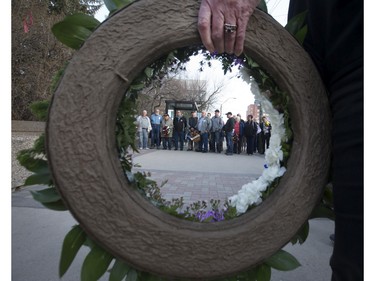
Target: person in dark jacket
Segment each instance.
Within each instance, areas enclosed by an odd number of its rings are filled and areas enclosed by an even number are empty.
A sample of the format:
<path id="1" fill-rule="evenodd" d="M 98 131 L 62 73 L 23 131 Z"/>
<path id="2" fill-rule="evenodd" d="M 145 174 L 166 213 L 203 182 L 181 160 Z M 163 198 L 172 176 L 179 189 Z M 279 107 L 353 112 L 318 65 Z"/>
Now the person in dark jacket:
<path id="1" fill-rule="evenodd" d="M 257 132 L 257 126 L 255 122 L 254 120 L 253 122 L 253 117 L 252 115 L 248 115 L 247 117 L 247 121 L 245 122 L 244 129 L 244 135 L 246 138 L 247 143 L 247 147 L 246 151 L 248 155 L 253 155 L 254 151 L 254 140 L 256 136 Z"/>
<path id="2" fill-rule="evenodd" d="M 233 141 L 234 125 L 235 121 L 232 115 L 232 112 L 227 112 L 229 113 L 226 113 L 228 119 L 225 125 L 224 125 L 227 143 L 227 150 L 225 154 L 228 155 L 233 155 Z"/>
<path id="3" fill-rule="evenodd" d="M 180 145 L 180 149 L 182 152 L 184 144 L 185 129 L 187 126 L 187 121 L 185 117 L 181 114 L 181 111 L 177 110 L 176 112 L 176 116 L 174 117 L 173 122 L 174 138 L 175 150 L 178 150 L 178 142 Z"/>

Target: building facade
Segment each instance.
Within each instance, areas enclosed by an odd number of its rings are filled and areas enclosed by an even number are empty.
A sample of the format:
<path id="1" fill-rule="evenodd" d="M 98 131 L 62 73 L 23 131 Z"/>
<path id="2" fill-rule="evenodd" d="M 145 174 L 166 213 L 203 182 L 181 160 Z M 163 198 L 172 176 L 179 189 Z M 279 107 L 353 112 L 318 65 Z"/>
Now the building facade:
<path id="1" fill-rule="evenodd" d="M 254 104 L 251 104 L 247 107 L 246 116 L 248 115 L 252 115 L 254 119 L 257 119 L 255 120 L 259 121 L 260 111 L 260 110 L 259 106 L 258 106 Z"/>

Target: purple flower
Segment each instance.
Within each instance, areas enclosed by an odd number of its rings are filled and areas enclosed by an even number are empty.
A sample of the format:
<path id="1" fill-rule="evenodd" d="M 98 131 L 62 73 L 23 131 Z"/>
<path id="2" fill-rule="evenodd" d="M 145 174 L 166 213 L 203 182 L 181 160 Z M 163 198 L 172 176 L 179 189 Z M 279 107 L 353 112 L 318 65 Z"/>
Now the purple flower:
<path id="1" fill-rule="evenodd" d="M 222 210 L 211 210 L 207 211 L 200 211 L 195 214 L 196 218 L 201 222 L 205 222 L 203 221 L 210 222 L 215 222 L 222 221 L 225 219 L 224 216 L 224 211 Z"/>
<path id="2" fill-rule="evenodd" d="M 236 58 L 234 63 L 236 64 L 234 65 L 242 65 L 243 64 L 243 60 L 240 58 Z"/>

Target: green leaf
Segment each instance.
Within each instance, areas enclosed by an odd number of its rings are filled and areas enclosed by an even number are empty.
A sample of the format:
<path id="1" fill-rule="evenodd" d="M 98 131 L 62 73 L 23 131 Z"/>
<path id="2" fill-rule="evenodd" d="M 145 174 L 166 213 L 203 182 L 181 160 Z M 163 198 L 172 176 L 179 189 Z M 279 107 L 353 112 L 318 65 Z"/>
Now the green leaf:
<path id="1" fill-rule="evenodd" d="M 308 29 L 307 25 L 303 26 L 295 35 L 295 37 L 300 44 L 302 45 L 306 36 Z"/>
<path id="2" fill-rule="evenodd" d="M 37 156 L 36 155 L 32 149 L 25 149 L 27 150 L 22 150 L 18 153 L 17 158 L 20 164 L 28 170 L 34 173 L 45 171 L 46 167 L 48 170 L 48 163 L 46 160 L 39 158 L 33 158 Z"/>
<path id="3" fill-rule="evenodd" d="M 283 250 L 279 250 L 279 251 L 269 258 L 265 260 L 265 263 L 271 267 L 281 271 L 288 271 L 293 270 L 298 267 L 300 266 L 300 264 L 296 258 L 294 256 L 287 252 Z"/>
<path id="4" fill-rule="evenodd" d="M 137 279 L 138 275 L 136 270 L 134 269 L 130 269 L 130 270 L 127 275 L 126 277 L 126 281 L 137 281 Z"/>
<path id="5" fill-rule="evenodd" d="M 271 267 L 269 265 L 263 264 L 257 268 L 256 275 L 257 281 L 270 281 L 271 277 Z"/>
<path id="6" fill-rule="evenodd" d="M 288 32 L 294 36 L 296 35 L 298 31 L 302 29 L 305 25 L 305 21 L 307 14 L 307 9 L 306 11 L 299 13 L 289 20 L 285 27 L 285 28 Z"/>
<path id="7" fill-rule="evenodd" d="M 78 49 L 82 46 L 86 39 L 90 36 L 92 32 L 88 29 L 81 26 L 78 26 L 73 24 L 62 22 L 56 24 L 52 27 L 52 31 L 56 38 L 62 43 L 69 47 L 74 49 Z"/>
<path id="8" fill-rule="evenodd" d="M 46 203 L 55 202 L 62 199 L 60 195 L 55 188 L 48 188 L 43 190 L 37 191 L 30 191 L 34 199 L 35 200 L 42 203 Z"/>
<path id="9" fill-rule="evenodd" d="M 104 3 L 107 8 L 111 13 L 119 9 L 132 2 L 134 1 L 132 0 L 104 0 Z"/>
<path id="10" fill-rule="evenodd" d="M 83 230 L 78 224 L 71 229 L 65 237 L 64 240 L 62 248 L 59 266 L 59 277 L 61 278 L 66 272 L 69 268 L 75 257 L 79 249 L 80 249 L 84 242 L 86 238 L 86 234 Z"/>
<path id="11" fill-rule="evenodd" d="M 144 72 L 148 78 L 151 78 L 153 73 L 153 69 L 149 67 L 147 67 L 144 71 Z"/>
<path id="12" fill-rule="evenodd" d="M 147 281 L 164 281 L 167 279 L 160 277 L 156 276 L 146 272 L 138 272 L 137 278 L 139 278 L 136 280 Z M 179 281 L 181 281 L 184 279 L 179 279 Z M 126 280 L 128 280 L 127 278 Z"/>
<path id="13" fill-rule="evenodd" d="M 327 184 L 324 190 L 323 200 L 324 204 L 331 208 L 333 208 L 333 193 L 332 184 L 330 183 L 328 184 Z"/>
<path id="14" fill-rule="evenodd" d="M 50 185 L 52 182 L 52 180 L 50 172 L 48 168 L 44 168 L 44 169 L 35 174 L 32 175 L 28 177 L 25 181 L 24 185 L 34 185 L 38 184 L 43 185 Z"/>
<path id="15" fill-rule="evenodd" d="M 42 203 L 42 205 L 49 209 L 56 211 L 66 211 L 68 210 L 66 206 L 65 205 L 62 200 L 59 200 L 59 201 L 48 203 Z"/>
<path id="16" fill-rule="evenodd" d="M 333 210 L 321 204 L 320 204 L 314 208 L 309 218 L 309 219 L 320 218 L 327 218 L 333 220 L 335 220 L 335 215 L 333 211 Z"/>
<path id="17" fill-rule="evenodd" d="M 48 115 L 48 110 L 50 101 L 48 100 L 44 100 L 42 101 L 38 101 L 31 103 L 30 108 L 32 113 L 36 116 L 39 121 L 47 121 Z"/>
<path id="18" fill-rule="evenodd" d="M 137 90 L 135 91 L 139 90 L 142 90 L 144 88 L 144 84 L 142 83 L 143 84 L 138 84 L 132 85 L 130 86 L 130 90 Z"/>
<path id="19" fill-rule="evenodd" d="M 78 26 L 84 27 L 92 32 L 100 25 L 100 21 L 99 21 L 93 16 L 81 13 L 77 13 L 72 15 L 66 16 L 62 22 L 64 22 Z"/>
<path id="20" fill-rule="evenodd" d="M 95 245 L 86 257 L 83 263 L 81 273 L 81 281 L 92 281 L 97 280 L 105 273 L 109 266 L 113 258 L 111 254 L 107 252 L 97 245 Z"/>
<path id="21" fill-rule="evenodd" d="M 253 269 L 248 271 L 244 273 L 243 278 L 244 280 L 249 281 L 258 281 L 257 278 L 257 268 L 255 268 Z M 240 279 L 241 277 L 243 275 L 240 275 Z"/>
<path id="22" fill-rule="evenodd" d="M 305 242 L 308 236 L 309 232 L 309 223 L 307 220 L 298 231 L 295 236 L 291 239 L 291 241 L 294 246 L 298 241 L 300 245 L 301 244 Z"/>
<path id="23" fill-rule="evenodd" d="M 63 21 L 57 23 L 52 27 L 52 31 L 55 37 L 61 42 L 69 47 L 75 49 L 79 49 L 85 41 L 91 34 L 100 23 L 100 22 L 93 17 L 88 15 L 82 14 L 76 14 L 65 17 Z"/>
<path id="24" fill-rule="evenodd" d="M 258 5 L 257 8 L 261 10 L 266 13 L 268 13 L 268 10 L 267 5 L 265 0 L 261 0 Z"/>
<path id="25" fill-rule="evenodd" d="M 123 280 L 130 269 L 130 267 L 126 264 L 119 260 L 117 258 L 110 272 L 109 281 L 121 281 Z"/>

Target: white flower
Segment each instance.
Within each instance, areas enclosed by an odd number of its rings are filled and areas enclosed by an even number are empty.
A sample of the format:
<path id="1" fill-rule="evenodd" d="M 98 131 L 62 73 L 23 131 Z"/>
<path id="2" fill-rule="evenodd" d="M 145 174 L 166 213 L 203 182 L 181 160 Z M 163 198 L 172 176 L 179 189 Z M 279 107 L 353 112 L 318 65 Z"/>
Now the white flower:
<path id="1" fill-rule="evenodd" d="M 283 153 L 281 147 L 281 141 L 285 139 L 284 116 L 277 111 L 269 100 L 264 96 L 260 92 L 257 84 L 250 81 L 251 85 L 251 90 L 254 94 L 255 98 L 261 102 L 263 107 L 268 114 L 272 125 L 272 133 L 269 147 L 265 153 L 265 158 L 267 165 L 262 174 L 258 179 L 244 185 L 242 187 L 237 194 L 228 198 L 230 206 L 236 207 L 237 214 L 245 213 L 250 205 L 259 205 L 262 201 L 261 192 L 265 191 L 270 183 L 275 179 L 282 176 L 286 171 L 285 167 L 280 167 L 280 163 L 283 159 Z"/>
<path id="2" fill-rule="evenodd" d="M 280 135 L 275 133 L 273 133 L 270 140 L 270 146 L 271 148 L 275 148 L 280 147 L 281 139 Z"/>
<path id="3" fill-rule="evenodd" d="M 277 176 L 278 178 L 279 171 L 279 167 L 278 165 L 269 166 L 269 167 L 263 171 L 262 176 L 268 183 L 271 183 Z"/>
<path id="4" fill-rule="evenodd" d="M 247 209 L 249 205 L 247 201 L 247 198 L 244 196 L 238 196 L 236 201 L 235 206 L 237 210 L 237 212 L 241 212 L 242 213 L 246 212 Z"/>
<path id="5" fill-rule="evenodd" d="M 267 149 L 265 152 L 265 159 L 268 166 L 276 165 L 280 164 L 279 163 L 283 158 L 283 153 L 281 149 L 281 146 L 280 146 L 276 149 Z"/>
<path id="6" fill-rule="evenodd" d="M 257 190 L 255 185 L 251 184 L 250 185 L 244 186 L 242 188 L 239 192 L 239 196 L 245 198 L 246 201 L 248 205 L 251 205 L 257 202 L 261 196 L 261 193 Z"/>
<path id="7" fill-rule="evenodd" d="M 257 180 L 253 181 L 253 184 L 258 188 L 256 189 L 260 191 L 261 192 L 262 192 L 266 190 L 268 186 L 268 182 L 262 177 L 259 177 Z"/>

